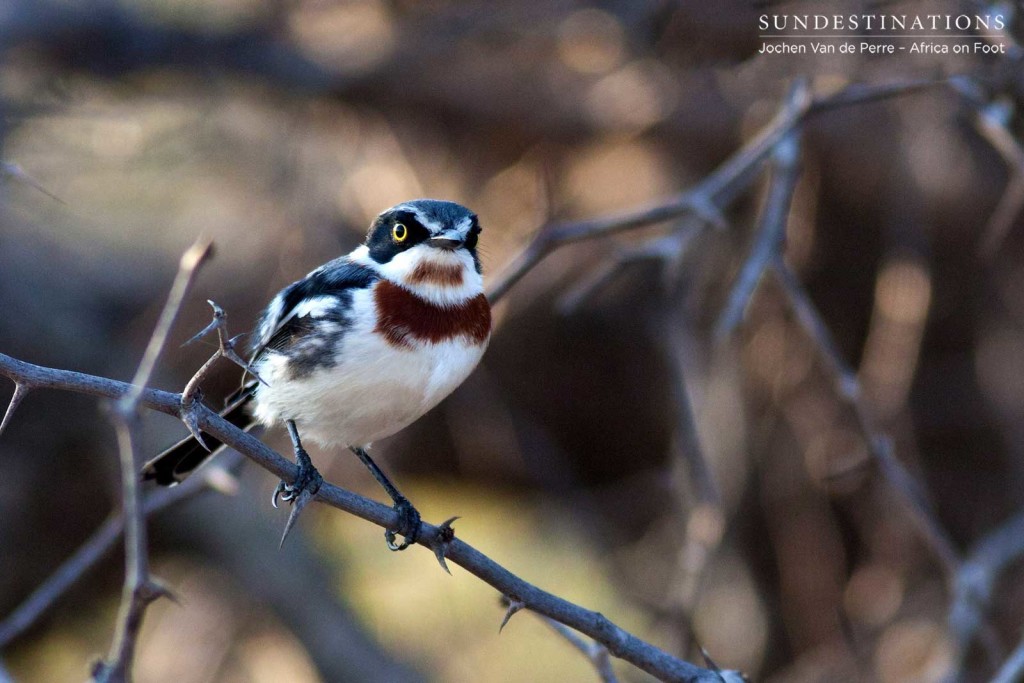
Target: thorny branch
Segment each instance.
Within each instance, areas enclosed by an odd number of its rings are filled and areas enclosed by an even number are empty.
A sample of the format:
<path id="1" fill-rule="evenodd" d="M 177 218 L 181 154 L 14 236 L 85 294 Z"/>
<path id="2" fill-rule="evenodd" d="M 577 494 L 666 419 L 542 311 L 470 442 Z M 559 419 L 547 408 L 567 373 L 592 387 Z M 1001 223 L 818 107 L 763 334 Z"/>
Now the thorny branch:
<path id="1" fill-rule="evenodd" d="M 949 615 L 949 626 L 957 647 L 957 655 L 961 661 L 966 657 L 968 649 L 979 634 L 986 640 L 985 621 L 994 593 L 995 584 L 1002 572 L 1024 555 L 1024 512 L 1019 512 L 977 542 L 962 563 L 955 581 L 953 602 Z M 1020 665 L 1024 671 L 1024 660 Z"/>
<path id="2" fill-rule="evenodd" d="M 600 679 L 603 683 L 617 683 L 617 678 L 612 667 L 607 648 L 593 641 L 589 642 L 583 639 L 573 631 L 558 621 L 545 617 L 539 617 L 548 625 L 584 655 L 592 664 L 597 672 Z"/>
<path id="3" fill-rule="evenodd" d="M 124 516 L 118 512 L 110 517 L 52 574 L 15 609 L 0 625 L 0 649 L 4 648 L 28 629 L 64 594 L 91 570 L 114 548 L 124 529 Z M 232 494 L 238 486 L 227 472 L 236 463 L 240 456 L 231 452 L 223 455 L 215 466 L 208 467 L 201 473 L 172 488 L 163 488 L 150 492 L 142 501 L 143 514 L 147 517 L 209 489 L 213 489 Z"/>
<path id="4" fill-rule="evenodd" d="M 119 439 L 122 454 L 128 566 L 125 588 L 125 607 L 109 663 L 101 664 L 96 674 L 103 680 L 116 680 L 126 671 L 144 607 L 155 594 L 145 563 L 144 509 L 135 486 L 132 425 L 138 406 L 177 416 L 193 430 L 202 429 L 284 480 L 295 477 L 296 467 L 254 437 L 234 427 L 194 399 L 195 393 L 176 394 L 144 388 L 172 321 L 188 284 L 179 292 L 180 276 L 133 385 L 79 373 L 36 366 L 0 354 L 0 373 L 15 382 L 15 393 L 0 426 L 1 432 L 26 394 L 39 388 L 79 392 L 121 401 Z M 698 226 L 724 226 L 722 211 L 753 182 L 770 155 L 781 173 L 796 144 L 794 130 L 810 116 L 840 107 L 911 93 L 950 81 L 917 81 L 879 86 L 851 86 L 831 95 L 812 97 L 806 88 L 795 88 L 785 107 L 759 134 L 694 188 L 664 203 L 614 217 L 544 227 L 489 291 L 490 301 L 497 302 L 523 276 L 554 250 L 564 245 L 687 216 Z M 511 603 L 529 609 L 551 620 L 557 631 L 569 627 L 594 639 L 594 648 L 630 662 L 664 681 L 742 681 L 739 673 L 702 668 L 676 658 L 616 626 L 601 614 L 584 609 L 527 583 L 459 539 L 453 538 L 450 527 L 424 524 L 419 543 L 469 571 L 509 597 Z M 937 523 L 916 483 L 891 454 L 891 443 L 876 430 L 860 397 L 856 376 L 838 353 L 815 308 L 780 258 L 781 238 L 776 234 L 765 247 L 799 318 L 818 343 L 841 396 L 851 403 L 875 460 L 906 501 L 951 575 L 955 575 L 959 560 L 947 535 Z M 115 542 L 118 524 L 112 519 L 53 577 L 22 606 L 40 612 L 64 589 L 63 585 L 82 574 L 92 553 Z M 394 528 L 399 520 L 392 509 L 325 482 L 316 499 L 381 526 Z M 35 618 L 32 613 L 19 611 L 0 626 L 0 645 L 8 641 L 23 629 L 20 619 Z M 776 200 L 768 199 L 785 218 L 782 200 L 793 191 L 779 181 Z M 762 224 L 778 227 L 778 218 L 766 209 Z M 756 282 L 765 265 L 758 263 Z M 744 283 L 746 298 L 753 291 Z"/>
<path id="5" fill-rule="evenodd" d="M 798 88 L 773 120 L 750 141 L 693 188 L 663 203 L 611 217 L 541 227 L 534 238 L 491 286 L 488 297 L 492 304 L 501 299 L 517 281 L 557 248 L 575 242 L 597 238 L 686 216 L 695 217 L 705 224 L 721 227 L 726 223 L 720 211 L 750 186 L 767 158 L 793 128 L 811 115 L 825 112 L 839 107 L 869 102 L 912 93 L 950 83 L 947 79 L 937 80 L 923 80 L 875 86 L 853 85 L 834 94 L 812 97 L 808 89 Z"/>
<path id="6" fill-rule="evenodd" d="M 118 397 L 112 414 L 117 429 L 122 487 L 122 514 L 124 519 L 125 575 L 122 600 L 115 637 L 106 660 L 97 663 L 92 670 L 93 679 L 99 683 L 118 683 L 131 680 L 131 670 L 137 639 L 147 606 L 167 592 L 151 578 L 149 572 L 145 517 L 138 473 L 138 462 L 135 449 L 141 397 L 165 345 L 171 329 L 198 269 L 212 251 L 210 241 L 198 241 L 182 256 L 178 273 L 130 388 Z"/>
<path id="7" fill-rule="evenodd" d="M 592 638 L 606 647 L 611 655 L 624 659 L 661 680 L 685 683 L 737 683 L 743 680 L 739 673 L 730 671 L 714 672 L 676 658 L 619 627 L 601 614 L 581 607 L 528 583 L 458 538 L 451 539 L 437 526 L 423 522 L 418 543 L 433 550 L 440 543 L 448 543 L 444 553 L 447 561 L 460 566 L 506 595 L 513 596 L 531 610 L 560 622 Z M 134 389 L 127 383 L 77 372 L 37 366 L 0 354 L 0 373 L 18 383 L 26 383 L 35 388 L 64 390 L 118 400 Z M 242 431 L 206 407 L 199 406 L 197 419 L 199 428 L 249 458 L 279 478 L 288 480 L 296 478 L 297 467 L 253 436 Z M 385 528 L 397 529 L 399 525 L 398 513 L 385 505 L 325 482 L 315 499 Z M 181 419 L 181 394 L 147 388 L 139 393 L 139 405 Z"/>

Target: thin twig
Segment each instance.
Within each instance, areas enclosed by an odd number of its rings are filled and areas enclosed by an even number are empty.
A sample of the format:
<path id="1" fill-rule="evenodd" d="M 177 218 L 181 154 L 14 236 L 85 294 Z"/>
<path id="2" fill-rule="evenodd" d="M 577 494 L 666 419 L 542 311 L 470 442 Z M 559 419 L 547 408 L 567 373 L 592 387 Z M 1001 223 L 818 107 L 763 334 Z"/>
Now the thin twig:
<path id="1" fill-rule="evenodd" d="M 124 528 L 124 517 L 120 512 L 109 517 L 68 559 L 0 623 L 0 650 L 20 636 L 51 608 L 53 604 L 100 562 L 115 546 L 120 539 Z M 169 488 L 160 488 L 145 496 L 143 503 L 143 514 L 147 517 L 208 489 L 227 491 L 230 485 L 226 470 L 230 469 L 240 456 L 232 451 L 220 459 L 216 467 L 205 468 L 203 472 L 187 479 L 180 485 Z"/>
<path id="2" fill-rule="evenodd" d="M 806 113 L 811 104 L 812 99 L 808 96 L 799 101 L 790 101 L 758 135 L 693 188 L 664 203 L 614 216 L 541 228 L 534 239 L 496 281 L 491 285 L 488 297 L 492 304 L 501 299 L 516 282 L 555 249 L 569 243 L 600 237 L 631 229 L 675 219 L 687 214 L 694 215 L 712 224 L 724 224 L 719 211 L 743 191 L 753 180 L 760 166 L 776 145 Z"/>
<path id="3" fill-rule="evenodd" d="M 178 272 L 129 390 L 116 401 L 113 417 L 116 426 L 120 457 L 122 512 L 124 520 L 125 573 L 122 599 L 115 636 L 106 660 L 97 663 L 92 670 L 93 679 L 99 683 L 120 683 L 131 680 L 131 670 L 137 640 L 147 606 L 167 592 L 152 580 L 149 573 L 145 517 L 141 496 L 135 447 L 139 420 L 139 402 L 198 269 L 210 253 L 210 241 L 199 241 L 186 251 L 181 259 Z"/>
<path id="4" fill-rule="evenodd" d="M 253 367 L 236 352 L 235 345 L 238 337 L 230 338 L 227 327 L 227 313 L 211 299 L 207 301 L 213 310 L 212 320 L 205 328 L 184 343 L 189 345 L 216 330 L 218 341 L 218 347 L 214 354 L 205 362 L 189 381 L 182 393 L 182 410 L 181 419 L 195 440 L 207 451 L 211 450 L 204 441 L 196 420 L 195 408 L 201 396 L 201 385 L 220 359 L 226 358 L 262 383 L 266 384 Z"/>
<path id="5" fill-rule="evenodd" d="M 180 261 L 178 271 L 159 319 L 149 341 L 132 383 L 135 389 L 122 399 L 122 411 L 131 412 L 136 408 L 139 394 L 148 383 L 154 368 L 165 345 L 171 329 L 199 268 L 212 254 L 212 244 L 209 240 L 201 239 L 192 245 L 183 255 Z"/>
<path id="6" fill-rule="evenodd" d="M 662 203 L 610 217 L 541 227 L 531 242 L 491 285 L 487 296 L 492 304 L 504 297 L 514 284 L 552 252 L 565 244 L 601 237 L 690 215 L 716 226 L 725 225 L 721 212 L 752 183 L 765 160 L 783 137 L 808 116 L 821 114 L 837 108 L 880 100 L 913 93 L 951 83 L 950 78 L 875 85 L 852 85 L 832 95 L 813 98 L 808 94 L 802 99 L 789 101 L 757 135 L 693 188 Z"/>
<path id="7" fill-rule="evenodd" d="M 607 647 L 611 655 L 626 660 L 661 680 L 689 683 L 733 683 L 743 680 L 738 673 L 729 671 L 717 673 L 679 659 L 626 631 L 600 614 L 574 604 L 528 583 L 460 539 L 444 540 L 447 536 L 440 527 L 424 522 L 417 543 L 433 550 L 439 542 L 446 542 L 446 561 L 459 565 L 503 594 L 513 596 L 533 610 L 579 631 Z M 0 353 L 0 374 L 16 382 L 26 381 L 41 389 L 53 389 L 87 394 L 117 400 L 131 390 L 131 385 L 111 379 L 30 364 Z M 199 428 L 238 451 L 280 479 L 293 480 L 297 474 L 297 467 L 253 436 L 244 432 L 201 404 L 197 409 Z M 400 525 L 398 514 L 390 507 L 325 482 L 315 499 L 385 528 L 398 529 Z M 179 418 L 182 395 L 148 388 L 142 391 L 139 398 L 140 406 Z"/>
<path id="8" fill-rule="evenodd" d="M 951 584 L 955 580 L 960 564 L 959 556 L 951 539 L 938 520 L 919 484 L 894 456 L 891 439 L 876 426 L 863 399 L 857 375 L 841 355 L 825 322 L 803 287 L 781 257 L 777 256 L 773 263 L 773 269 L 799 323 L 814 342 L 824 366 L 833 380 L 837 396 L 852 409 L 871 456 L 885 478 L 910 510 L 918 528 L 939 559 Z"/>
<path id="9" fill-rule="evenodd" d="M 754 244 L 737 277 L 726 304 L 715 326 L 715 337 L 720 340 L 730 335 L 742 319 L 748 304 L 759 282 L 775 256 L 782 253 L 790 208 L 799 177 L 800 141 L 800 128 L 796 127 L 780 141 L 772 152 L 771 177 L 768 194 L 760 218 Z"/>
<path id="10" fill-rule="evenodd" d="M 961 565 L 955 583 L 953 600 L 948 619 L 950 630 L 956 643 L 960 665 L 964 663 L 968 650 L 976 637 L 981 636 L 983 644 L 994 639 L 996 634 L 986 631 L 987 622 L 986 617 L 991 604 L 996 582 L 1005 569 L 1024 555 L 1024 511 L 1020 511 L 977 542 Z M 993 652 L 993 644 L 986 644 L 986 652 Z"/>
<path id="11" fill-rule="evenodd" d="M 1010 655 L 990 683 L 1019 683 L 1024 680 L 1024 639 Z"/>
<path id="12" fill-rule="evenodd" d="M 978 252 L 984 257 L 990 257 L 995 254 L 1013 226 L 1015 221 L 1024 207 L 1024 150 L 1009 128 L 1009 121 L 1012 113 L 1008 102 L 998 101 L 989 104 L 978 111 L 975 117 L 975 124 L 980 133 L 1000 155 L 1008 167 L 1009 178 L 997 206 L 983 231 Z"/>

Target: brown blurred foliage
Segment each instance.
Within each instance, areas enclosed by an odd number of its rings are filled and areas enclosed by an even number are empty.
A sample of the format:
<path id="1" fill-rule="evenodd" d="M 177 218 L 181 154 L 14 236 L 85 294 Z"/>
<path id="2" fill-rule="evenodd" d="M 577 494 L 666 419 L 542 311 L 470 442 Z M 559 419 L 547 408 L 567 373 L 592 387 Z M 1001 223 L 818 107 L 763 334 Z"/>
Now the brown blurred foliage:
<path id="1" fill-rule="evenodd" d="M 125 379 L 137 363 L 183 249 L 202 233 L 218 246 L 171 341 L 182 341 L 205 324 L 210 297 L 244 330 L 275 290 L 356 244 L 374 214 L 400 200 L 428 195 L 458 200 L 480 213 L 485 274 L 500 272 L 543 222 L 598 216 L 665 199 L 707 175 L 772 117 L 795 76 L 807 76 L 817 93 L 851 84 L 969 75 L 959 89 L 944 87 L 826 112 L 808 121 L 784 252 L 861 380 L 865 401 L 962 554 L 1024 506 L 1024 226 L 1015 214 L 996 250 L 984 251 L 985 232 L 1014 170 L 998 146 L 1020 139 L 1023 84 L 1020 57 L 759 55 L 755 3 L 615 2 L 589 3 L 362 0 L 8 0 L 0 10 L 0 160 L 19 167 L 59 202 L 11 174 L 0 190 L 0 350 L 24 360 Z M 616 619 L 679 656 L 699 660 L 698 642 L 721 664 L 770 681 L 940 681 L 962 668 L 964 680 L 987 680 L 1024 625 L 1024 574 L 1013 564 L 994 583 L 986 647 L 963 647 L 950 616 L 954 590 L 891 487 L 870 463 L 864 438 L 772 277 L 759 284 L 737 334 L 717 342 L 711 331 L 752 241 L 765 187 L 761 182 L 728 209 L 726 228 L 699 232 L 673 267 L 656 258 L 624 263 L 581 297 L 579 285 L 624 251 L 677 225 L 564 247 L 525 277 L 497 309 L 498 327 L 482 366 L 447 402 L 377 449 L 403 489 L 431 521 L 459 513 L 458 534 L 529 580 Z M 388 556 L 375 530 L 325 509 L 305 517 L 291 551 L 275 550 L 280 519 L 269 508 L 270 477 L 245 469 L 238 497 L 209 494 L 158 516 L 151 525 L 155 572 L 174 586 L 185 605 L 159 604 L 150 612 L 136 670 L 139 681 L 587 680 L 588 664 L 542 625 L 518 616 L 498 638 L 498 597 L 463 573 L 442 577 L 427 552 Z M 116 450 L 100 406 L 80 396 L 32 394 L 0 443 L 0 617 L 16 607 L 117 505 Z M 25 682 L 79 678 L 108 641 L 120 583 L 120 563 L 112 557 L 2 656 L 12 675 Z M 209 351 L 191 347 L 167 352 L 153 384 L 179 390 Z M 377 495 L 349 454 L 313 453 L 328 480 Z M 880 4 L 891 13 L 981 12 L 981 4 L 924 1 Z M 154 452 L 184 432 L 173 420 L 151 419 L 145 452 Z M 713 477 L 712 490 L 691 477 L 695 445 Z M 821 2 L 815 13 L 860 11 L 862 3 Z M 226 366 L 210 402 L 232 389 L 237 375 Z M 618 663 L 624 681 L 647 678 Z M 696 430 L 687 435 L 687 397 Z"/>

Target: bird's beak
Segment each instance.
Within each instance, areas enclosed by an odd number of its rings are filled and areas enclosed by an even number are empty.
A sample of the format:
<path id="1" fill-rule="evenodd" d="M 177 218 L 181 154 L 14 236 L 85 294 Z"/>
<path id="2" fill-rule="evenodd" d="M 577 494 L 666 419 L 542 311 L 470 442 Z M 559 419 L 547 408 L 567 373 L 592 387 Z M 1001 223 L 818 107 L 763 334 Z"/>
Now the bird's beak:
<path id="1" fill-rule="evenodd" d="M 452 251 L 463 245 L 463 240 L 461 239 L 448 237 L 436 237 L 426 240 L 429 246 L 446 250 Z"/>

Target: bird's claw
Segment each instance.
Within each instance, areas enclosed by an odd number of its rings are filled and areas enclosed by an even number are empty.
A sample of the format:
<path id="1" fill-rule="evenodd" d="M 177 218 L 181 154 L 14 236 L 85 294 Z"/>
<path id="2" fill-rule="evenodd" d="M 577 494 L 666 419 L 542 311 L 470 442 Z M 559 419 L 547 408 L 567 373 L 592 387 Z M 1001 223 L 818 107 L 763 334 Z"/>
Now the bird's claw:
<path id="1" fill-rule="evenodd" d="M 385 532 L 385 538 L 389 549 L 393 551 L 401 551 L 415 543 L 419 535 L 421 517 L 419 513 L 407 499 L 403 497 L 395 500 L 393 508 L 397 513 L 399 518 L 398 528 L 394 530 L 388 528 Z M 401 543 L 396 542 L 396 534 L 400 534 L 404 537 Z"/>
<path id="2" fill-rule="evenodd" d="M 288 503 L 296 501 L 301 493 L 308 491 L 311 495 L 315 495 L 323 483 L 323 478 L 317 469 L 311 465 L 306 466 L 300 465 L 298 473 L 293 484 L 286 484 L 283 480 L 279 482 L 272 495 L 272 504 L 274 508 L 278 508 L 278 500 Z"/>

